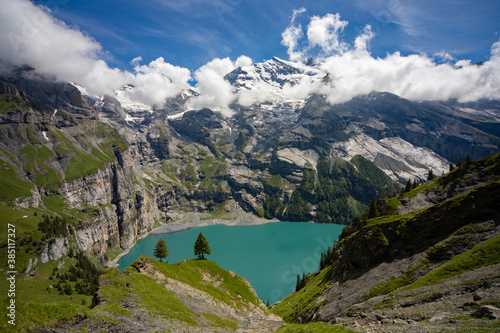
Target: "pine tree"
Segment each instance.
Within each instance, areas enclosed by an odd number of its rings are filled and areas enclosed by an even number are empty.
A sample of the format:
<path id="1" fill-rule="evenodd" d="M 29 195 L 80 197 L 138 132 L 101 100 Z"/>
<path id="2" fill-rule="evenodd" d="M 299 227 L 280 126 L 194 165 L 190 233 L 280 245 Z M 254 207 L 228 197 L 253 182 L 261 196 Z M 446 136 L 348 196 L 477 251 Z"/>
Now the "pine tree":
<path id="1" fill-rule="evenodd" d="M 154 256 L 160 259 L 160 262 L 162 262 L 162 259 L 168 257 L 169 253 L 167 246 L 164 240 L 162 239 L 160 239 L 157 243 L 155 247 L 154 254 Z"/>
<path id="2" fill-rule="evenodd" d="M 305 285 L 306 285 L 308 281 L 310 276 L 308 275 L 310 274 L 307 274 L 303 273 L 302 275 L 301 288 L 305 287 Z"/>
<path id="3" fill-rule="evenodd" d="M 404 193 L 411 191 L 412 187 L 412 183 L 410 179 L 408 179 L 404 188 Z"/>
<path id="4" fill-rule="evenodd" d="M 320 264 L 320 270 L 324 269 L 324 268 L 333 263 L 333 251 L 332 247 L 329 246 L 327 250 L 327 251 L 321 253 Z"/>
<path id="5" fill-rule="evenodd" d="M 428 174 L 427 181 L 430 181 L 434 179 L 435 177 L 433 173 L 432 169 L 430 169 Z"/>
<path id="6" fill-rule="evenodd" d="M 471 156 L 470 158 L 470 154 L 467 154 L 465 161 L 465 165 L 469 165 L 472 161 Z"/>
<path id="7" fill-rule="evenodd" d="M 322 252 L 321 254 L 319 270 L 321 270 L 325 268 L 326 267 L 327 255 L 325 252 Z"/>
<path id="8" fill-rule="evenodd" d="M 194 254 L 198 256 L 199 259 L 205 259 L 204 254 L 210 255 L 211 253 L 211 249 L 208 242 L 202 233 L 200 232 L 196 241 L 194 245 Z"/>
<path id="9" fill-rule="evenodd" d="M 378 217 L 380 215 L 374 198 L 372 197 L 369 208 L 368 217 L 369 219 Z"/>
<path id="10" fill-rule="evenodd" d="M 418 187 L 419 185 L 419 181 L 418 183 L 417 179 L 414 179 L 412 187 L 413 189 Z"/>
<path id="11" fill-rule="evenodd" d="M 450 162 L 449 169 L 450 173 L 452 171 L 454 171 L 455 167 L 452 162 L 451 164 Z"/>
<path id="12" fill-rule="evenodd" d="M 297 279 L 295 291 L 298 291 L 304 287 L 307 283 L 311 275 L 303 273 L 301 278 L 300 274 L 297 275 Z"/>

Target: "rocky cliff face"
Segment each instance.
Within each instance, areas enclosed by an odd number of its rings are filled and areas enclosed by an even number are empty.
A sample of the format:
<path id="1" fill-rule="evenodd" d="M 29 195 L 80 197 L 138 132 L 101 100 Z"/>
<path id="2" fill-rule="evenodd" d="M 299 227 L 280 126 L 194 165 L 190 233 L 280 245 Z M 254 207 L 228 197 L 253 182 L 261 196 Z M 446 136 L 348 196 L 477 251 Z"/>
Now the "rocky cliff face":
<path id="1" fill-rule="evenodd" d="M 133 243 L 138 235 L 152 229 L 154 223 L 162 218 L 158 209 L 156 192 L 144 192 L 144 186 L 132 184 L 135 180 L 134 165 L 153 153 L 142 150 L 135 145 L 127 146 L 127 142 L 121 138 L 116 130 L 98 121 L 98 113 L 72 84 L 57 83 L 42 79 L 29 72 L 2 82 L 2 96 L 13 97 L 16 103 L 13 107 L 7 105 L 1 116 L 2 161 L 11 174 L 3 176 L 4 185 L 15 184 L 17 179 L 23 179 L 23 184 L 14 195 L 16 206 L 37 209 L 41 211 L 73 218 L 75 222 L 68 227 L 74 231 L 76 245 L 80 250 L 90 252 L 103 260 L 105 251 L 111 247 L 127 248 Z M 5 186 L 2 191 L 8 198 L 13 189 Z"/>

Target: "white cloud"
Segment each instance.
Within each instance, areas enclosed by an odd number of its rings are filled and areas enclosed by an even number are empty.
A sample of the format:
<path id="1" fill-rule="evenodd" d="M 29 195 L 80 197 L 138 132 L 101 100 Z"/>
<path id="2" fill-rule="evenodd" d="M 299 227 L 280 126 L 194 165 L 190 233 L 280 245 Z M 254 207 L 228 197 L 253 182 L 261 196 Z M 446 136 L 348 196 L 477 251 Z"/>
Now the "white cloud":
<path id="1" fill-rule="evenodd" d="M 294 61 L 302 59 L 302 53 L 294 50 L 298 47 L 298 42 L 303 36 L 302 25 L 295 26 L 295 20 L 297 16 L 306 11 L 306 9 L 302 7 L 302 8 L 294 10 L 290 24 L 285 30 L 282 34 L 282 40 L 281 44 L 287 47 L 287 52 L 289 56 L 290 60 Z"/>
<path id="2" fill-rule="evenodd" d="M 374 37 L 374 33 L 370 26 L 366 26 L 361 34 L 350 44 L 340 39 L 342 31 L 349 23 L 341 20 L 339 14 L 328 14 L 322 17 L 312 17 L 307 29 L 307 40 L 302 49 L 295 48 L 290 60 L 294 61 L 303 60 L 314 47 L 320 47 L 323 52 L 319 60 L 321 71 L 331 79 L 325 84 L 320 84 L 310 78 L 303 80 L 292 87 L 285 87 L 274 95 L 288 96 L 291 91 L 306 93 L 323 93 L 331 103 L 345 102 L 355 97 L 377 91 L 390 92 L 414 101 L 456 99 L 463 102 L 477 100 L 482 98 L 493 99 L 500 99 L 500 41 L 492 45 L 490 60 L 479 66 L 471 65 L 470 60 L 457 60 L 454 66 L 447 64 L 438 64 L 430 57 L 424 54 L 401 55 L 398 51 L 383 58 L 374 58 L 369 51 L 369 43 Z M 442 52 L 434 55 L 447 62 L 456 60 L 452 55 Z M 296 32 L 295 36 L 305 39 L 301 32 Z M 300 45 L 301 40 L 296 39 L 294 46 Z M 265 97 L 262 93 L 260 99 Z"/>
<path id="3" fill-rule="evenodd" d="M 143 60 L 141 56 L 137 56 L 139 57 L 136 57 L 130 61 L 130 64 L 134 66 L 135 67 L 139 65 L 142 60 Z"/>
<path id="4" fill-rule="evenodd" d="M 298 61 L 302 60 L 319 48 L 321 50 L 320 55 L 326 57 L 335 54 L 341 54 L 345 52 L 349 49 L 349 45 L 341 40 L 340 36 L 344 29 L 348 24 L 348 22 L 340 19 L 340 13 L 333 14 L 329 13 L 321 17 L 316 15 L 311 18 L 305 35 L 301 24 L 296 24 L 295 20 L 298 15 L 306 11 L 305 7 L 294 11 L 289 25 L 282 34 L 282 39 L 281 44 L 287 47 L 287 52 L 291 61 Z M 361 48 L 363 43 L 369 41 L 373 36 L 373 32 L 365 28 L 365 32 L 356 43 Z"/>
<path id="5" fill-rule="evenodd" d="M 354 46 L 357 52 L 366 52 L 368 51 L 369 43 L 373 38 L 375 35 L 370 25 L 364 26 L 363 33 L 356 37 L 354 44 Z"/>
<path id="6" fill-rule="evenodd" d="M 134 89 L 126 92 L 125 95 L 129 100 L 143 103 L 152 106 L 159 106 L 163 105 L 166 99 L 178 95 L 182 90 L 190 88 L 189 81 L 192 75 L 188 69 L 176 66 L 166 63 L 162 57 L 155 60 L 146 65 L 140 65 L 141 57 L 133 58 L 131 63 L 134 64 L 135 75 L 131 83 L 134 87 Z"/>
<path id="7" fill-rule="evenodd" d="M 247 56 L 243 55 L 239 57 L 238 57 L 234 64 L 235 68 L 240 67 L 248 66 L 252 65 L 253 62 L 251 58 Z"/>
<path id="8" fill-rule="evenodd" d="M 28 65 L 32 66 L 42 73 L 56 76 L 58 80 L 73 81 L 86 87 L 90 93 L 110 93 L 121 86 L 129 77 L 128 73 L 109 68 L 105 62 L 99 59 L 104 55 L 101 45 L 92 38 L 54 18 L 46 8 L 35 5 L 27 0 L 0 0 L 1 11 L 0 16 L 0 57 L 9 61 L 15 65 Z"/>
<path id="9" fill-rule="evenodd" d="M 0 16 L 0 57 L 14 65 L 29 65 L 37 69 L 41 73 L 56 77 L 57 80 L 74 82 L 84 87 L 90 95 L 114 95 L 114 92 L 126 84 L 133 84 L 135 89 L 124 94 L 128 100 L 154 106 L 158 106 L 164 103 L 165 99 L 176 95 L 183 89 L 189 88 L 188 82 L 191 78 L 189 70 L 168 64 L 161 57 L 147 65 L 140 66 L 141 57 L 134 58 L 130 63 L 135 66 L 135 73 L 109 67 L 103 59 L 107 57 L 100 44 L 96 41 L 75 28 L 68 27 L 65 23 L 53 17 L 47 8 L 35 5 L 27 0 L 0 0 L 1 11 Z"/>
<path id="10" fill-rule="evenodd" d="M 491 57 L 495 59 L 496 58 L 500 58 L 500 41 L 498 41 L 494 43 L 491 48 Z"/>
<path id="11" fill-rule="evenodd" d="M 200 95 L 190 100 L 190 107 L 197 108 L 207 107 L 219 111 L 226 116 L 230 116 L 234 113 L 229 109 L 229 105 L 234 101 L 236 97 L 234 88 L 229 82 L 224 79 L 225 75 L 240 66 L 248 66 L 252 64 L 252 60 L 246 56 L 240 56 L 234 63 L 228 58 L 220 59 L 218 58 L 214 59 L 197 70 L 194 75 L 197 83 L 195 88 Z"/>
<path id="12" fill-rule="evenodd" d="M 367 94 L 374 91 L 386 91 L 414 101 L 456 99 L 462 102 L 477 100 L 481 98 L 496 99 L 500 98 L 500 57 L 495 57 L 492 50 L 492 59 L 481 66 L 470 65 L 470 61 L 461 61 L 456 63 L 462 68 L 457 68 L 447 64 L 437 64 L 430 58 L 425 55 L 415 55 L 403 56 L 399 53 L 390 54 L 383 58 L 373 58 L 369 53 L 352 50 L 344 54 L 333 56 L 325 59 L 321 66 L 324 71 L 330 74 L 332 81 L 321 89 L 331 103 L 345 102 L 356 96 Z"/>
<path id="13" fill-rule="evenodd" d="M 442 59 L 442 61 L 447 62 L 455 61 L 456 59 L 455 57 L 448 53 L 444 51 L 441 51 L 435 54 L 436 59 L 437 58 Z"/>
<path id="14" fill-rule="evenodd" d="M 458 67 L 468 66 L 471 65 L 471 60 L 469 59 L 465 60 L 460 60 L 455 63 L 455 66 Z"/>
<path id="15" fill-rule="evenodd" d="M 313 16 L 307 28 L 307 37 L 311 48 L 317 46 L 321 47 L 324 53 L 328 55 L 334 53 L 342 53 L 346 51 L 347 47 L 346 43 L 342 42 L 339 37 L 340 34 L 347 25 L 348 21 L 341 21 L 339 13 L 333 14 L 329 13 L 322 17 L 317 16 Z"/>

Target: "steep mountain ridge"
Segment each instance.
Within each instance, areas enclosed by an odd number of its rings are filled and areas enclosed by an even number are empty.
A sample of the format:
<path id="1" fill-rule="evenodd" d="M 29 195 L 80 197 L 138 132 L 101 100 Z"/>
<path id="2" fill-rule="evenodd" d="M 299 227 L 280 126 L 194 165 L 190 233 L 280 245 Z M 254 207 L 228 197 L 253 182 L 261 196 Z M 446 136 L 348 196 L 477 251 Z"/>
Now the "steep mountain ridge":
<path id="1" fill-rule="evenodd" d="M 327 267 L 312 276 L 304 288 L 282 300 L 272 311 L 288 321 L 306 322 L 311 321 L 324 321 L 350 325 L 355 321 L 361 326 L 377 331 L 392 332 L 407 329 L 422 331 L 439 331 L 447 328 L 450 323 L 456 328 L 471 325 L 483 325 L 490 328 L 495 327 L 495 322 L 467 323 L 468 317 L 483 306 L 490 305 L 498 306 L 500 251 L 500 211 L 498 205 L 500 194 L 500 154 L 492 157 L 469 163 L 443 176 L 425 184 L 401 196 L 379 202 L 380 210 L 392 210 L 393 214 L 356 222 L 347 227 L 329 254 Z M 429 325 L 424 321 L 430 319 L 433 324 Z M 418 211 L 414 209 L 418 201 Z"/>

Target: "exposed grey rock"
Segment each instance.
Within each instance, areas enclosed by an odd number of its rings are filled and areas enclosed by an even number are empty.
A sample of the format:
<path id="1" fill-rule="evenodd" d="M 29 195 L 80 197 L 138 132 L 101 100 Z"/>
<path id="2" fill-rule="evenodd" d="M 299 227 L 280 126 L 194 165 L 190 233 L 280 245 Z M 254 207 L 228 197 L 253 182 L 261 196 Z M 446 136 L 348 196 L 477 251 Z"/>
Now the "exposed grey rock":
<path id="1" fill-rule="evenodd" d="M 499 319 L 500 317 L 500 309 L 496 307 L 489 305 L 485 305 L 483 306 L 482 306 L 478 309 L 472 314 L 473 316 L 478 318 Z"/>
<path id="2" fill-rule="evenodd" d="M 57 260 L 68 253 L 69 247 L 68 241 L 67 238 L 61 237 L 60 238 L 56 238 L 53 243 L 45 248 L 40 256 L 40 260 L 42 263 L 46 263 L 50 260 Z"/>
<path id="3" fill-rule="evenodd" d="M 448 320 L 450 316 L 450 313 L 446 312 L 442 312 L 442 313 L 437 314 L 432 317 L 429 321 L 432 323 L 441 322 Z"/>
<path id="4" fill-rule="evenodd" d="M 38 257 L 33 257 L 29 259 L 28 266 L 26 269 L 26 275 L 29 275 L 31 272 L 32 268 L 35 268 L 37 263 L 38 263 Z"/>
<path id="5" fill-rule="evenodd" d="M 374 164 L 382 169 L 389 170 L 398 173 L 402 171 L 405 172 L 412 172 L 413 170 L 406 164 L 393 158 L 382 153 L 377 153 L 373 162 Z"/>

